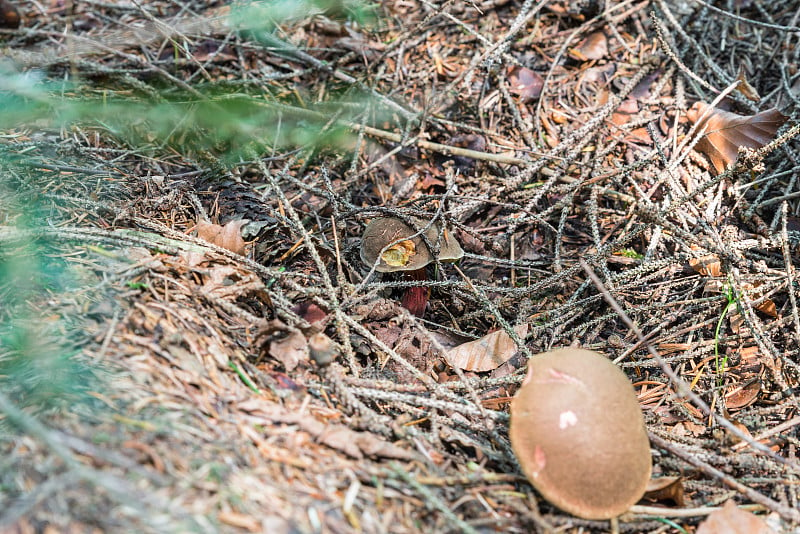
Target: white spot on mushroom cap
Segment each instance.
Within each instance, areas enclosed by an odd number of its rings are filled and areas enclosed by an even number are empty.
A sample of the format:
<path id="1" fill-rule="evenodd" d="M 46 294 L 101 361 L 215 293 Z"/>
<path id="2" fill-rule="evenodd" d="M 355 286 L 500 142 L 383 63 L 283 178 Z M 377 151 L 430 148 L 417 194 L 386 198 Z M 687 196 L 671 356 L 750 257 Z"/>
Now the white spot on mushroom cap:
<path id="1" fill-rule="evenodd" d="M 578 418 L 576 414 L 570 410 L 561 413 L 559 417 L 559 428 L 564 429 L 569 427 L 574 426 L 578 423 Z"/>

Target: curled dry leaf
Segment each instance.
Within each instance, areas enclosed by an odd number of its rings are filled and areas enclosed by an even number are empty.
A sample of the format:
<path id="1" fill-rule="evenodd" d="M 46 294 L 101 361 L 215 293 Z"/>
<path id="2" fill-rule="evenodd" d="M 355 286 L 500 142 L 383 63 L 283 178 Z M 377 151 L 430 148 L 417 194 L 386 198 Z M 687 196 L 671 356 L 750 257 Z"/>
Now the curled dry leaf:
<path id="1" fill-rule="evenodd" d="M 737 76 L 737 81 L 741 82 L 735 89 L 748 99 L 755 102 L 759 102 L 761 98 L 756 89 L 749 84 L 747 80 L 745 71 L 743 65 L 740 65 L 739 70 Z"/>
<path id="2" fill-rule="evenodd" d="M 697 534 L 774 534 L 774 531 L 766 524 L 764 520 L 753 514 L 740 509 L 736 505 L 733 500 L 728 500 L 722 508 L 710 514 L 707 519 L 700 524 L 697 530 Z"/>
<path id="3" fill-rule="evenodd" d="M 740 410 L 755 403 L 758 399 L 762 390 L 762 383 L 760 378 L 756 376 L 747 382 L 736 384 L 728 387 L 725 394 L 725 407 L 730 411 L 735 411 Z"/>
<path id="4" fill-rule="evenodd" d="M 498 330 L 476 340 L 462 344 L 448 351 L 445 355 L 447 361 L 451 366 L 468 371 L 480 372 L 493 370 L 509 360 L 518 350 L 516 345 L 509 335 L 503 330 Z M 524 339 L 528 330 L 528 324 L 522 324 L 513 328 L 518 336 Z"/>
<path id="5" fill-rule="evenodd" d="M 712 107 L 703 102 L 696 102 L 687 113 L 687 117 L 694 123 L 700 121 L 699 128 L 705 130 L 705 134 L 695 146 L 696 150 L 706 155 L 710 160 L 717 174 L 724 172 L 725 168 L 736 161 L 740 147 L 755 149 L 761 148 L 773 140 L 777 131 L 786 120 L 785 116 L 775 109 L 769 109 L 752 116 L 744 116 Z"/>
<path id="6" fill-rule="evenodd" d="M 598 60 L 607 56 L 608 52 L 608 43 L 606 35 L 600 30 L 589 35 L 585 38 L 574 48 L 569 51 L 570 55 L 575 59 L 581 61 Z"/>
<path id="7" fill-rule="evenodd" d="M 657 502 L 670 501 L 674 502 L 679 508 L 685 505 L 684 491 L 682 482 L 683 478 L 679 476 L 666 477 L 651 478 L 647 485 L 644 497 L 644 499 Z"/>
<path id="8" fill-rule="evenodd" d="M 543 87 L 544 81 L 541 75 L 525 67 L 512 67 L 507 71 L 507 75 L 510 86 L 509 90 L 511 93 L 519 96 L 523 102 L 535 100 L 539 98 Z"/>
<path id="9" fill-rule="evenodd" d="M 696 258 L 690 258 L 688 262 L 691 268 L 696 272 L 704 276 L 718 277 L 722 276 L 721 262 L 719 258 L 716 254 L 709 254 Z M 697 246 L 693 246 L 691 250 L 698 250 Z"/>

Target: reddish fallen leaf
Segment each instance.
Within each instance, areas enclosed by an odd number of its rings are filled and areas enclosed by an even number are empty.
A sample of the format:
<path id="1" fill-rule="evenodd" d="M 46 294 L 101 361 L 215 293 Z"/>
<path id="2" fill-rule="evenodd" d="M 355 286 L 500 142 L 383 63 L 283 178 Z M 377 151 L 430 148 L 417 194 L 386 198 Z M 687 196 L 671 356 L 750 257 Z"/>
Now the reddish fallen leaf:
<path id="1" fill-rule="evenodd" d="M 590 34 L 585 38 L 574 48 L 570 50 L 570 55 L 574 58 L 581 61 L 598 60 L 607 56 L 608 52 L 608 43 L 606 35 L 601 31 Z"/>
<path id="2" fill-rule="evenodd" d="M 699 129 L 705 128 L 706 133 L 695 146 L 696 150 L 706 155 L 710 160 L 717 174 L 724 172 L 725 168 L 737 160 L 739 147 L 755 149 L 761 148 L 773 140 L 778 129 L 786 121 L 786 117 L 774 108 L 764 111 L 752 116 L 744 116 L 715 108 L 710 108 L 705 102 L 696 102 L 687 113 L 687 118 L 694 123 L 700 122 Z M 703 117 L 708 112 L 707 117 Z"/>
<path id="3" fill-rule="evenodd" d="M 738 508 L 733 500 L 728 500 L 722 508 L 710 514 L 707 519 L 700 524 L 697 529 L 696 534 L 775 534 L 773 530 L 759 517 L 755 515 Z"/>
<path id="4" fill-rule="evenodd" d="M 778 317 L 776 304 L 770 299 L 766 299 L 755 306 L 756 309 L 774 318 Z"/>
<path id="5" fill-rule="evenodd" d="M 445 355 L 447 362 L 452 366 L 463 370 L 479 372 L 488 371 L 495 369 L 510 359 L 518 350 L 517 346 L 508 334 L 503 330 L 498 330 L 479 339 L 462 344 L 448 351 Z M 514 329 L 518 336 L 524 339 L 528 329 L 527 324 L 521 324 Z"/>
<path id="6" fill-rule="evenodd" d="M 698 258 L 689 258 L 689 265 L 698 273 L 705 276 L 719 277 L 722 275 L 721 266 L 721 262 L 718 256 L 714 254 L 708 254 L 710 255 L 705 255 Z"/>
<path id="7" fill-rule="evenodd" d="M 761 393 L 762 385 L 761 379 L 757 377 L 747 382 L 733 385 L 728 388 L 725 394 L 725 406 L 728 410 L 733 411 L 740 410 L 755 403 Z"/>
<path id="8" fill-rule="evenodd" d="M 316 304 L 310 301 L 302 301 L 292 307 L 292 311 L 309 323 L 314 323 L 326 319 L 328 314 Z"/>
<path id="9" fill-rule="evenodd" d="M 510 67 L 507 73 L 508 80 L 510 85 L 509 91 L 513 94 L 518 95 L 523 102 L 526 102 L 538 99 L 541 94 L 544 82 L 542 76 L 535 72 L 525 67 Z"/>
<path id="10" fill-rule="evenodd" d="M 200 221 L 196 226 L 197 236 L 202 239 L 210 243 L 226 249 L 238 254 L 244 254 L 247 245 L 241 235 L 241 227 L 249 221 L 245 220 L 232 220 L 223 226 L 216 224 Z"/>

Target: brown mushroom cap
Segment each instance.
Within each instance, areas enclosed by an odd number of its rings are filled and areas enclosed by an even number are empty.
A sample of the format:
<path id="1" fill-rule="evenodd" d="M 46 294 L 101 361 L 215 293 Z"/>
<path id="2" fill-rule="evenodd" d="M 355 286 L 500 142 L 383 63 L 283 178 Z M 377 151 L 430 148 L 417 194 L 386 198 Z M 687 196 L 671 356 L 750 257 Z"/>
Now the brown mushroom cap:
<path id="1" fill-rule="evenodd" d="M 362 237 L 360 252 L 362 261 L 369 266 L 375 265 L 377 260 L 376 270 L 380 272 L 413 271 L 423 268 L 433 261 L 433 256 L 419 235 L 410 238 L 418 232 L 399 219 L 390 217 L 375 218 L 368 224 Z M 434 245 L 439 242 L 439 261 L 446 262 L 454 262 L 463 257 L 464 251 L 449 231 L 444 229 L 440 243 L 439 241 L 440 226 L 435 223 L 429 226 L 424 233 L 430 243 Z M 427 224 L 421 220 L 414 220 L 420 229 Z M 387 245 L 392 245 L 389 249 L 384 250 Z"/>
<path id="2" fill-rule="evenodd" d="M 564 348 L 534 356 L 528 363 L 528 375 L 511 403 L 510 439 L 513 449 L 529 481 L 547 500 L 559 508 L 576 516 L 588 519 L 608 519 L 622 514 L 643 496 L 651 471 L 650 447 L 641 410 L 630 382 L 624 373 L 605 357 L 595 352 L 576 348 Z"/>

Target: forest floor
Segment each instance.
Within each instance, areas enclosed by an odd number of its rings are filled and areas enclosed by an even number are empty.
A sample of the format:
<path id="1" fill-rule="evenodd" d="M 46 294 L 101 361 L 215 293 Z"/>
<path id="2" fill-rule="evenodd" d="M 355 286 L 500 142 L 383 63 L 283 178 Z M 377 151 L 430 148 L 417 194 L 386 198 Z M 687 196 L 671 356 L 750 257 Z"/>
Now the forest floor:
<path id="1" fill-rule="evenodd" d="M 22 15 L 19 28 L 0 29 L 0 297 L 0 532 L 393 532 L 693 532 L 729 499 L 778 533 L 800 528 L 800 396 L 800 287 L 794 265 L 800 260 L 800 152 L 795 136 L 800 94 L 798 9 L 795 0 L 566 2 L 387 0 L 371 6 L 290 2 L 255 5 L 179 0 L 34 1 L 0 2 L 2 24 L 13 27 L 13 6 Z M 575 518 L 546 502 L 523 476 L 508 440 L 509 406 L 532 355 L 567 345 L 596 350 L 616 362 L 633 384 L 651 440 L 654 478 L 666 485 L 613 522 Z M 416 278 L 370 269 L 359 252 L 366 224 L 387 215 L 426 225 L 459 242 L 465 253 L 459 262 L 430 265 Z M 705 532 L 756 532 L 737 519 L 732 529 L 708 526 Z"/>

